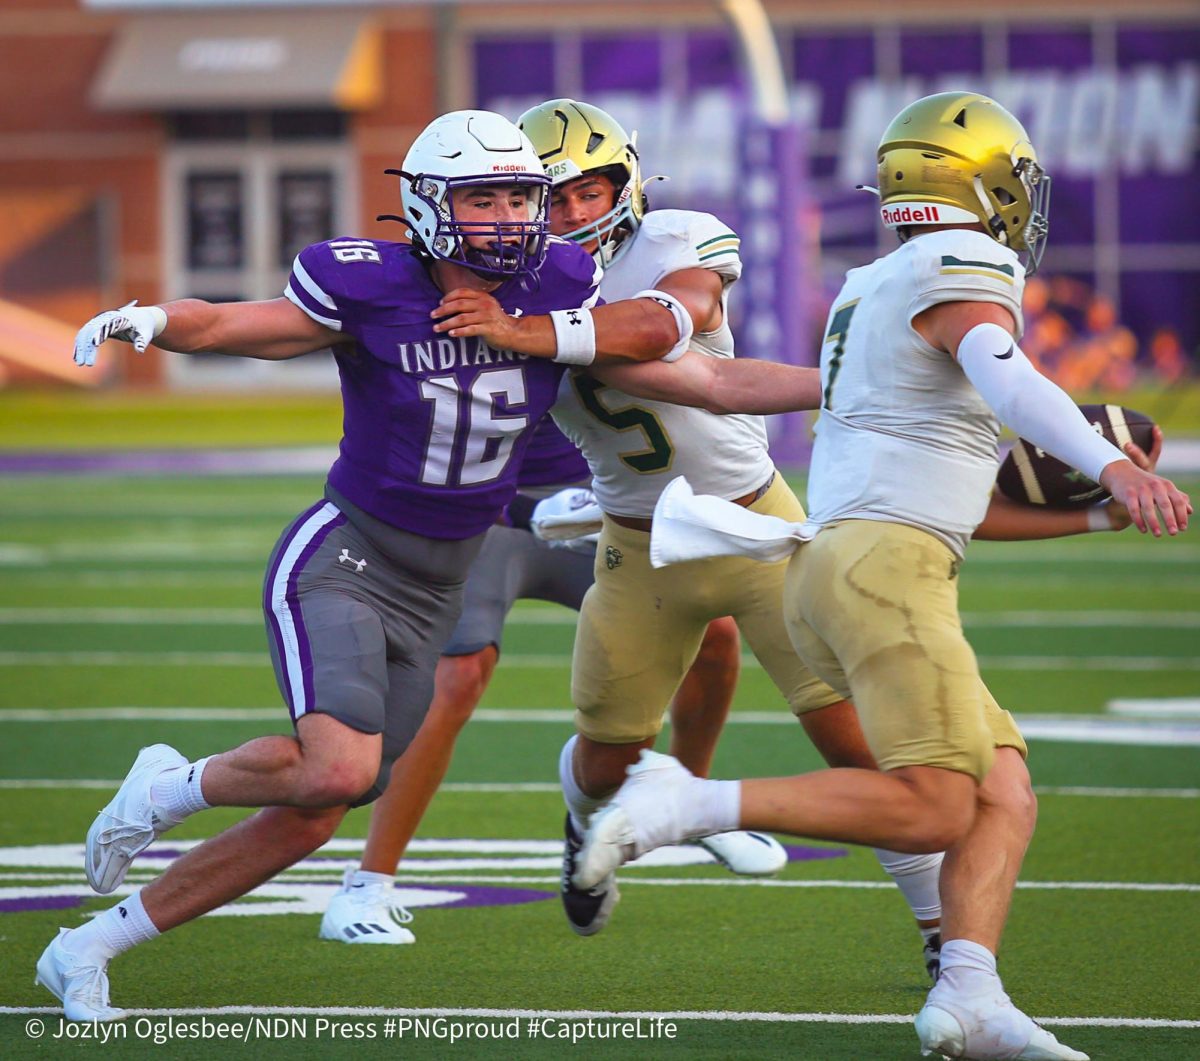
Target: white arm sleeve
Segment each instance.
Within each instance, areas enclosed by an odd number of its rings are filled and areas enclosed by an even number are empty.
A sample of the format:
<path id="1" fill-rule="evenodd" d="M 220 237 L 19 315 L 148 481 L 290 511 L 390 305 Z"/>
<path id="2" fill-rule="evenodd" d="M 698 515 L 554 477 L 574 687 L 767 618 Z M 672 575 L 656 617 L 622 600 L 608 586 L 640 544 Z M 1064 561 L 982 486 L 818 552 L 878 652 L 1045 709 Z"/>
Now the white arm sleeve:
<path id="1" fill-rule="evenodd" d="M 1067 394 L 1035 369 L 1007 331 L 992 322 L 973 327 L 963 338 L 958 348 L 957 358 L 965 374 L 1000 420 L 1024 439 L 1097 481 L 1103 468 L 1114 461 L 1128 459 L 1119 450 L 1094 430 Z"/>

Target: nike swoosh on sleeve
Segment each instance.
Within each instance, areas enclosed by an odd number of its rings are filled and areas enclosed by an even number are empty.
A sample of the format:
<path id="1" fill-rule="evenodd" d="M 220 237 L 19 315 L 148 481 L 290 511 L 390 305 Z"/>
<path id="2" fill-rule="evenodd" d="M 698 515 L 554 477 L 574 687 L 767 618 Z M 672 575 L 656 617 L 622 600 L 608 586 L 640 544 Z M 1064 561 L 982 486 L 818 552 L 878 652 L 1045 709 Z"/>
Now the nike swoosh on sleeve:
<path id="1" fill-rule="evenodd" d="M 1003 360 L 1011 358 L 1014 352 L 1014 345 L 1011 344 L 1007 352 L 1003 354 L 997 354 L 993 355 L 996 359 Z"/>

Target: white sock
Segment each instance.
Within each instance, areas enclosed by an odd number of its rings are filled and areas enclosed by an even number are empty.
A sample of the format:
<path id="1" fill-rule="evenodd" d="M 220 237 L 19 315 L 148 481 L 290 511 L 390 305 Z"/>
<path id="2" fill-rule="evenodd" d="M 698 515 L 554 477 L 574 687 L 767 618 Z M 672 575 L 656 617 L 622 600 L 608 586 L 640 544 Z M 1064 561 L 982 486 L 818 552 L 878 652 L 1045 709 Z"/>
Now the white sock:
<path id="1" fill-rule="evenodd" d="M 736 830 L 740 827 L 740 816 L 741 782 L 695 778 L 690 784 L 684 825 L 688 836 L 699 836 Z"/>
<path id="2" fill-rule="evenodd" d="M 201 786 L 201 779 L 205 768 L 212 756 L 182 766 L 169 768 L 163 771 L 153 779 L 151 786 L 151 798 L 166 815 L 178 822 L 196 812 L 207 809 L 211 806 L 204 798 Z"/>
<path id="3" fill-rule="evenodd" d="M 353 885 L 373 886 L 381 886 L 391 890 L 394 884 L 394 879 L 393 875 L 358 869 L 353 874 L 349 883 Z"/>
<path id="4" fill-rule="evenodd" d="M 941 919 L 941 906 L 939 892 L 939 880 L 943 854 L 910 855 L 877 848 L 875 854 L 880 863 L 899 888 L 917 920 L 928 921 Z"/>
<path id="5" fill-rule="evenodd" d="M 573 825 L 580 835 L 584 832 L 592 814 L 605 803 L 607 799 L 591 797 L 583 792 L 575 778 L 573 759 L 577 738 L 574 734 L 564 745 L 560 754 L 559 765 L 559 772 L 564 801 L 570 813 Z"/>
<path id="6" fill-rule="evenodd" d="M 971 994 L 994 991 L 999 985 L 995 955 L 984 946 L 966 939 L 953 939 L 942 943 L 940 977 L 935 988 L 956 993 Z"/>
<path id="7" fill-rule="evenodd" d="M 155 938 L 161 934 L 145 911 L 139 891 L 112 908 L 101 913 L 84 925 L 72 931 L 67 939 L 66 948 L 75 954 L 92 957 L 102 964 L 138 944 Z"/>

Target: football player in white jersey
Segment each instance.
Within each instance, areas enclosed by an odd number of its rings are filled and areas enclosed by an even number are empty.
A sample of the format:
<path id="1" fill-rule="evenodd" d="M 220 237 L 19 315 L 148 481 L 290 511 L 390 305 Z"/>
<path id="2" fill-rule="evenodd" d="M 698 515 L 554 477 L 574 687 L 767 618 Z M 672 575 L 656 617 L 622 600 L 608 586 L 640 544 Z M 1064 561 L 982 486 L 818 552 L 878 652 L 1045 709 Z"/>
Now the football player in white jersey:
<path id="1" fill-rule="evenodd" d="M 554 418 L 588 458 L 598 502 L 605 515 L 596 564 L 596 581 L 583 603 L 575 646 L 572 680 L 578 733 L 562 749 L 560 775 L 568 808 L 564 854 L 563 899 L 569 921 L 580 935 L 600 931 L 618 897 L 613 877 L 582 890 L 570 885 L 582 831 L 593 811 L 616 790 L 641 750 L 655 743 L 665 707 L 688 667 L 709 620 L 729 614 L 830 765 L 872 767 L 873 762 L 852 707 L 795 656 L 782 620 L 784 563 L 768 567 L 739 559 L 713 562 L 702 572 L 652 569 L 649 559 L 649 530 L 656 500 L 670 480 L 681 474 L 739 505 L 792 520 L 804 518 L 801 506 L 772 464 L 763 419 L 756 415 L 725 415 L 671 403 L 683 397 L 674 383 L 663 387 L 663 401 L 636 399 L 659 376 L 652 365 L 628 365 L 629 375 L 608 374 L 608 364 L 565 378 Z M 500 345 L 540 356 L 579 348 L 581 365 L 588 363 L 586 348 L 633 359 L 683 355 L 694 365 L 781 370 L 805 379 L 802 370 L 736 361 L 726 310 L 729 288 L 741 274 L 737 235 L 711 214 L 679 210 L 646 211 L 636 147 L 618 123 L 597 107 L 570 100 L 552 100 L 525 113 L 517 122 L 534 144 L 552 180 L 551 230 L 583 244 L 604 268 L 601 293 L 609 304 L 588 313 L 513 320 L 472 294 L 450 292 L 443 303 L 449 334 L 484 334 Z M 900 886 L 928 940 L 937 932 L 939 855 L 879 852 L 881 860 Z M 620 379 L 625 390 L 605 384 Z"/>
<path id="2" fill-rule="evenodd" d="M 1034 369 L 1020 350 L 1022 280 L 1039 263 L 1047 230 L 1045 204 L 1049 183 L 1020 123 L 990 98 L 956 91 L 928 97 L 905 108 L 885 131 L 878 153 L 882 219 L 903 241 L 899 248 L 868 266 L 851 270 L 830 314 L 821 361 L 822 405 L 809 487 L 811 508 L 788 572 L 784 614 L 797 651 L 836 691 L 853 698 L 880 771 L 830 770 L 787 778 L 723 782 L 692 778 L 674 760 L 648 752 L 588 831 L 575 883 L 585 888 L 605 879 L 624 860 L 698 833 L 740 827 L 920 852 L 947 850 L 941 875 L 942 923 L 941 973 L 915 1023 L 923 1050 L 974 1059 L 1083 1059 L 1011 1004 L 996 972 L 995 956 L 1036 814 L 1021 734 L 984 686 L 957 612 L 956 577 L 966 544 L 986 511 L 997 465 L 998 422 L 1104 485 L 1144 533 L 1185 530 L 1192 505 L 1173 484 L 1138 467 L 1092 430 L 1069 397 Z M 707 500 L 715 530 L 755 522 L 745 513 Z M 743 555 L 747 550 L 731 540 L 726 549 L 696 548 L 693 556 Z"/>

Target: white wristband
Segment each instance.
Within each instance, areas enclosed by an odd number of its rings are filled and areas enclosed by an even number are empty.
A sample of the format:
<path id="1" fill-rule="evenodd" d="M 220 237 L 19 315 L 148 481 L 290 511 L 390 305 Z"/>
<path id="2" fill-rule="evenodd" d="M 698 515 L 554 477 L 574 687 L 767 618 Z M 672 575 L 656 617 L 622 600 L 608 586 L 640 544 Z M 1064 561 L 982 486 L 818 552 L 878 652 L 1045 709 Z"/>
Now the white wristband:
<path id="1" fill-rule="evenodd" d="M 694 328 L 691 316 L 681 302 L 672 294 L 656 289 L 647 289 L 632 295 L 634 299 L 646 298 L 654 300 L 672 313 L 679 333 L 679 341 L 660 359 L 665 362 L 675 361 L 685 353 L 689 347 Z"/>
<path id="2" fill-rule="evenodd" d="M 1088 531 L 1091 532 L 1115 531 L 1108 510 L 1108 503 L 1096 505 L 1086 508 Z"/>
<path id="3" fill-rule="evenodd" d="M 157 338 L 165 329 L 168 322 L 168 318 L 166 312 L 158 305 L 144 307 L 154 316 L 153 336 Z"/>
<path id="4" fill-rule="evenodd" d="M 551 311 L 549 315 L 555 331 L 556 341 L 556 353 L 553 359 L 556 362 L 577 365 L 588 365 L 594 362 L 596 356 L 595 327 L 591 310 L 586 308 Z"/>

